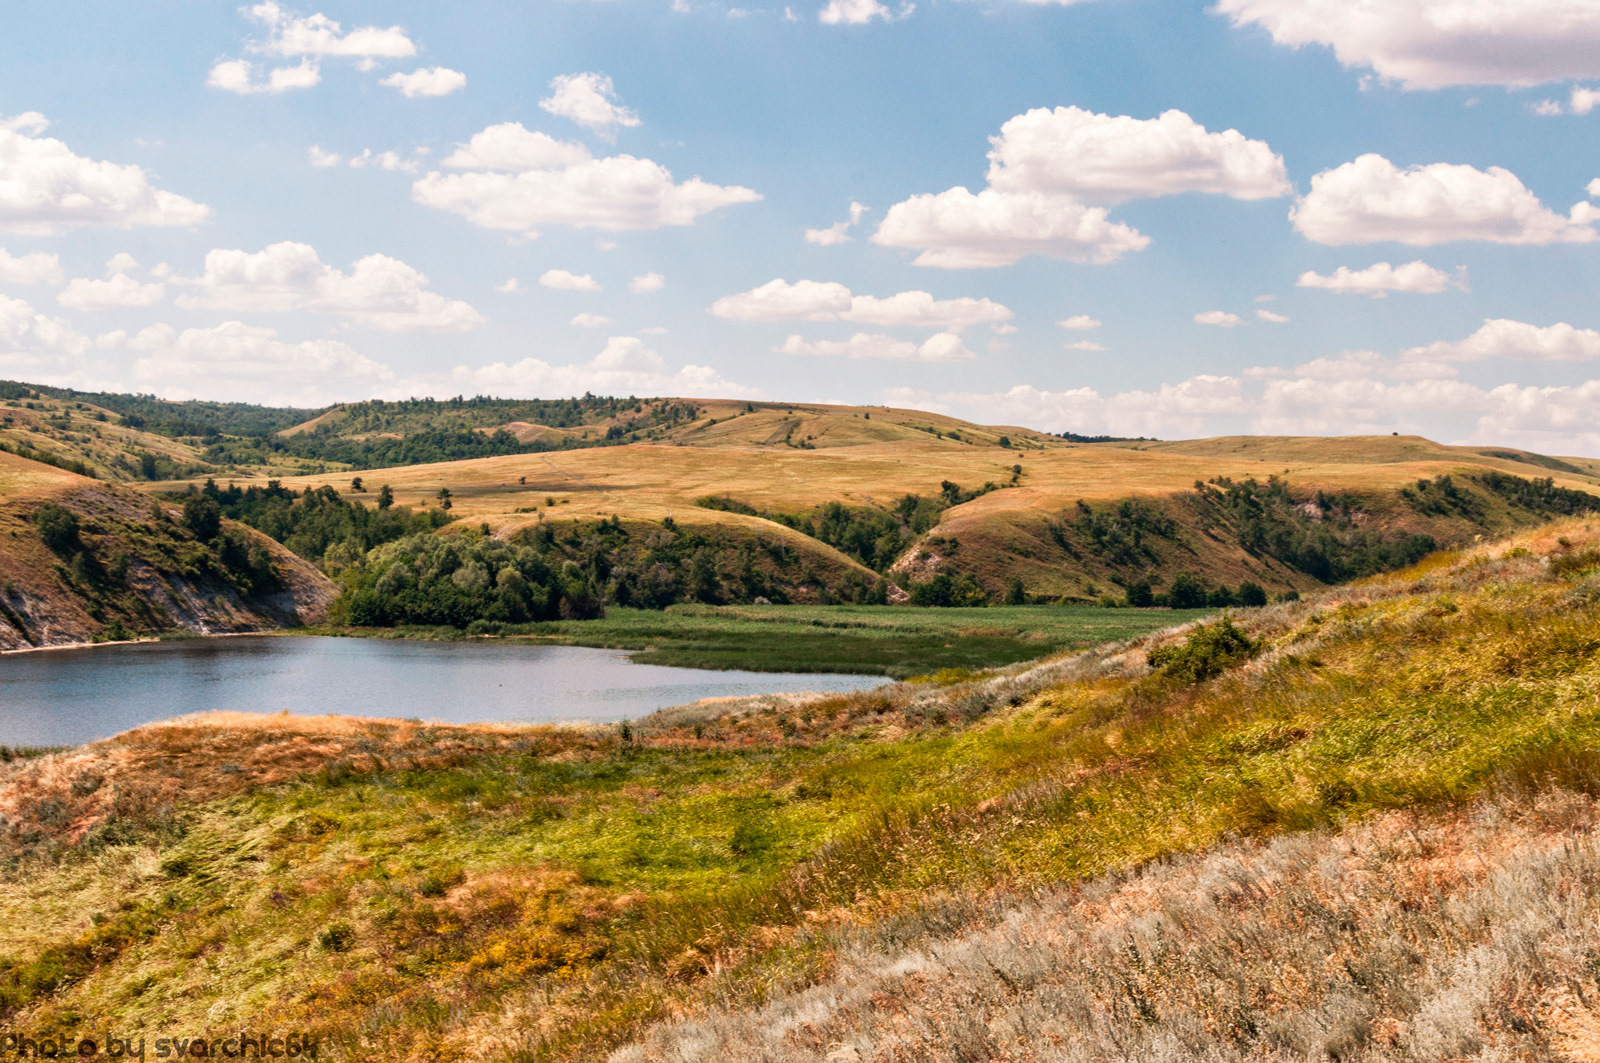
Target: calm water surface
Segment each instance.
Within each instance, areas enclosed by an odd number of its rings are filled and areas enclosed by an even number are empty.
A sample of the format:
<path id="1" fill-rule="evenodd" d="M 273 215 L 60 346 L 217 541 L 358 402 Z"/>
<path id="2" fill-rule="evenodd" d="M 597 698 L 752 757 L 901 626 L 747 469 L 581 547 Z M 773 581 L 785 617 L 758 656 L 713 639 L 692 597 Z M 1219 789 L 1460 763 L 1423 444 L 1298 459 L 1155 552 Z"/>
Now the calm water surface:
<path id="1" fill-rule="evenodd" d="M 630 663 L 622 651 L 487 643 L 440 643 L 321 637 L 239 637 L 19 654 L 0 657 L 0 745 L 67 745 L 107 737 L 140 724 L 194 712 L 226 710 L 414 718 L 454 723 L 500 722 L 616 721 L 705 697 L 801 691 L 850 691 L 885 683 L 882 677 L 699 670 Z"/>

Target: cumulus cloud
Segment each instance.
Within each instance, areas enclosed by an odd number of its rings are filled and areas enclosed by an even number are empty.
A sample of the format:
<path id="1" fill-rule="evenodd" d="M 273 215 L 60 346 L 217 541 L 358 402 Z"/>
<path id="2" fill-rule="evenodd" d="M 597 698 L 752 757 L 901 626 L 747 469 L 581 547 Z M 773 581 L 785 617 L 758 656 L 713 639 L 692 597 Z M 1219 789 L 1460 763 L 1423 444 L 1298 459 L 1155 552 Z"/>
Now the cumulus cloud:
<path id="1" fill-rule="evenodd" d="M 702 397 L 763 398 L 760 390 L 726 380 L 710 367 L 688 364 L 670 373 L 660 355 L 635 336 L 610 337 L 601 352 L 589 362 L 558 367 L 533 357 L 513 363 L 499 362 L 477 368 L 458 366 L 442 381 L 442 388 L 470 393 L 524 396 L 580 394 L 588 391 L 600 394 L 645 394 Z M 424 391 L 442 390 L 425 381 L 422 385 Z"/>
<path id="2" fill-rule="evenodd" d="M 819 22 L 830 25 L 861 25 L 876 19 L 892 21 L 895 17 L 885 5 L 877 0 L 830 0 L 819 13 Z M 906 17 L 915 8 L 913 4 L 907 3 L 902 6 L 899 17 Z"/>
<path id="3" fill-rule="evenodd" d="M 1187 193 L 1220 194 L 1243 200 L 1283 197 L 1292 191 L 1282 159 L 1263 142 L 1248 139 L 1235 129 L 1212 134 L 1183 111 L 1173 109 L 1149 120 L 1099 114 L 1072 106 L 1034 109 L 1007 121 L 992 142 L 987 179 L 991 188 L 1005 192 L 1040 192 L 1070 196 L 1088 203 L 1107 205 L 1139 199 Z"/>
<path id="4" fill-rule="evenodd" d="M 558 290 L 592 292 L 601 290 L 601 286 L 588 274 L 578 275 L 566 270 L 558 269 L 551 269 L 544 272 L 539 279 L 540 286 Z"/>
<path id="5" fill-rule="evenodd" d="M 348 275 L 322 262 L 315 249 L 306 244 L 284 241 L 254 253 L 216 248 L 206 254 L 204 274 L 199 278 L 175 280 L 192 288 L 194 293 L 178 296 L 177 304 L 185 308 L 205 308 L 238 311 L 275 312 L 302 310 L 340 315 L 358 325 L 390 331 L 466 331 L 484 323 L 484 317 L 470 305 L 427 290 L 428 277 L 402 261 L 376 253 L 356 261 Z"/>
<path id="6" fill-rule="evenodd" d="M 976 356 L 963 343 L 959 335 L 952 332 L 939 333 L 920 344 L 895 338 L 887 335 L 858 332 L 845 341 L 822 341 L 808 342 L 798 335 L 790 335 L 782 346 L 773 349 L 780 353 L 805 356 L 844 357 L 855 359 L 890 359 L 932 361 L 951 361 L 970 360 Z"/>
<path id="7" fill-rule="evenodd" d="M 512 277 L 501 284 L 494 287 L 495 292 L 501 294 L 517 294 L 528 290 L 523 288 L 517 277 Z"/>
<path id="8" fill-rule="evenodd" d="M 664 288 L 665 280 L 662 274 L 655 272 L 649 272 L 633 277 L 629 284 L 629 291 L 634 294 L 643 294 L 655 292 Z"/>
<path id="9" fill-rule="evenodd" d="M 537 236 L 540 225 L 558 224 L 609 231 L 644 230 L 693 224 L 701 215 L 728 205 L 758 201 L 763 197 L 746 187 L 714 185 L 696 177 L 677 184 L 669 171 L 655 162 L 626 155 L 594 159 L 584 147 L 528 131 L 517 122 L 488 128 L 442 162 L 445 167 L 471 171 L 451 174 L 432 172 L 413 183 L 413 198 L 421 204 L 461 215 L 481 227 Z"/>
<path id="10" fill-rule="evenodd" d="M 1564 322 L 1546 327 L 1505 319 L 1486 319 L 1482 327 L 1471 335 L 1459 341 L 1444 341 L 1407 349 L 1402 356 L 1408 360 L 1434 362 L 1473 362 L 1491 358 L 1537 361 L 1585 361 L 1600 358 L 1600 332 L 1590 329 L 1580 329 Z"/>
<path id="11" fill-rule="evenodd" d="M 1416 90 L 1468 84 L 1526 86 L 1557 80 L 1600 77 L 1600 8 L 1577 0 L 1513 0 L 1486 3 L 1473 0 L 1219 0 L 1214 10 L 1231 18 L 1235 26 L 1256 25 L 1266 29 L 1278 44 L 1296 47 L 1312 44 L 1329 46 L 1345 67 L 1365 67 Z"/>
<path id="12" fill-rule="evenodd" d="M 317 145 L 311 145 L 308 150 L 308 161 L 313 168 L 329 168 L 338 166 L 345 161 L 340 154 L 323 150 Z"/>
<path id="13" fill-rule="evenodd" d="M 641 124 L 636 112 L 618 104 L 612 78 L 603 74 L 590 72 L 557 76 L 550 83 L 552 95 L 540 101 L 540 108 L 552 114 L 566 118 L 608 139 L 614 137 L 617 127 L 635 127 Z"/>
<path id="14" fill-rule="evenodd" d="M 174 399 L 201 398 L 285 405 L 315 406 L 371 395 L 378 386 L 394 377 L 388 368 L 362 355 L 341 341 L 321 339 L 295 343 L 279 340 L 274 330 L 231 321 L 212 328 L 191 328 L 180 332 L 168 324 L 155 325 L 130 336 L 117 332 L 103 338 L 103 346 L 124 347 L 138 356 L 132 368 L 132 379 L 139 388 Z"/>
<path id="15" fill-rule="evenodd" d="M 882 245 L 919 250 L 914 264 L 947 268 L 1002 267 L 1033 253 L 1080 262 L 1105 263 L 1148 246 L 1149 239 L 1129 226 L 1108 220 L 1106 207 L 1129 200 L 1187 193 L 1219 194 L 1246 200 L 1285 196 L 1292 191 L 1282 160 L 1263 142 L 1249 139 L 1235 129 L 1212 134 L 1182 111 L 1170 110 L 1151 120 L 1104 115 L 1074 107 L 1030 110 L 1007 121 L 991 143 L 988 186 L 976 193 L 959 186 L 942 193 L 917 195 L 890 207 L 872 240 Z"/>
<path id="16" fill-rule="evenodd" d="M 437 97 L 449 95 L 464 88 L 467 80 L 465 74 L 442 66 L 420 68 L 410 73 L 395 73 L 381 80 L 380 85 L 395 88 L 406 98 Z"/>
<path id="17" fill-rule="evenodd" d="M 346 32 L 339 23 L 319 13 L 301 17 L 293 14 L 277 3 L 269 0 L 243 9 L 244 15 L 269 29 L 269 39 L 250 44 L 251 50 L 283 57 L 341 57 L 363 59 L 407 58 L 416 55 L 416 46 L 399 25 L 383 28 L 372 26 L 358 27 Z"/>
<path id="18" fill-rule="evenodd" d="M 1212 310 L 1194 314 L 1194 322 L 1201 324 L 1225 328 L 1234 328 L 1244 323 L 1238 315 L 1220 310 Z"/>
<path id="19" fill-rule="evenodd" d="M 57 301 L 66 307 L 83 310 L 99 310 L 150 307 L 164 299 L 165 287 L 160 283 L 142 283 L 129 275 L 138 263 L 128 254 L 118 254 L 109 260 L 104 279 L 74 278 L 57 296 Z"/>
<path id="20" fill-rule="evenodd" d="M 746 292 L 721 298 L 710 307 L 713 314 L 726 319 L 745 321 L 842 321 L 883 326 L 932 327 L 956 333 L 969 325 L 1003 323 L 1013 316 L 1011 309 L 987 299 L 962 298 L 938 301 L 926 291 L 906 291 L 884 298 L 854 294 L 841 283 L 801 280 L 791 284 L 780 278 Z"/>
<path id="21" fill-rule="evenodd" d="M 1068 342 L 1064 345 L 1065 349 L 1092 352 L 1104 351 L 1108 349 L 1105 345 L 1092 341 L 1083 340 Z"/>
<path id="22" fill-rule="evenodd" d="M 1454 277 L 1419 260 L 1396 267 L 1384 260 L 1362 270 L 1353 270 L 1343 266 L 1326 276 L 1308 270 L 1297 279 L 1296 286 L 1345 293 L 1361 293 L 1382 299 L 1390 291 L 1424 294 L 1438 294 L 1455 285 L 1466 291 L 1467 285 L 1465 267 L 1460 268 Z"/>
<path id="23" fill-rule="evenodd" d="M 1417 246 L 1478 239 L 1505 244 L 1542 244 L 1594 241 L 1597 232 L 1586 223 L 1551 212 L 1512 172 L 1496 166 L 1485 171 L 1466 165 L 1439 163 L 1401 170 L 1381 155 L 1369 154 L 1312 177 L 1311 190 L 1289 213 L 1296 229 L 1314 242 L 1336 245 L 1392 241 Z"/>
<path id="24" fill-rule="evenodd" d="M 65 276 L 59 262 L 58 256 L 52 253 L 36 252 L 13 256 L 0 247 L 0 282 L 25 284 L 44 283 L 61 283 Z"/>
<path id="25" fill-rule="evenodd" d="M 40 112 L 28 111 L 9 118 L 0 119 L 0 130 L 19 132 L 27 135 L 36 136 L 47 130 L 50 124 L 49 119 Z"/>
<path id="26" fill-rule="evenodd" d="M 1085 331 L 1101 327 L 1102 322 L 1086 314 L 1077 314 L 1056 322 L 1061 327 L 1070 331 Z"/>
<path id="27" fill-rule="evenodd" d="M 391 149 L 380 153 L 374 153 L 369 149 L 363 149 L 362 153 L 349 159 L 348 165 L 355 169 L 375 168 L 387 171 L 416 172 L 421 166 L 420 160 L 413 158 L 404 158 Z"/>
<path id="28" fill-rule="evenodd" d="M 60 140 L 28 135 L 21 130 L 41 127 L 31 121 L 12 129 L 0 129 L 0 229 L 45 236 L 83 226 L 125 229 L 137 226 L 193 226 L 209 218 L 210 208 L 173 193 L 152 187 L 142 167 L 94 160 L 76 155 Z"/>
<path id="29" fill-rule="evenodd" d="M 91 345 L 88 338 L 78 333 L 66 321 L 45 317 L 25 301 L 0 295 L 0 365 L 12 374 L 44 372 L 58 374 L 78 366 Z"/>
<path id="30" fill-rule="evenodd" d="M 599 314 L 585 312 L 576 315 L 571 319 L 570 324 L 575 327 L 586 328 L 598 328 L 611 324 L 611 319 Z"/>
<path id="31" fill-rule="evenodd" d="M 954 269 L 1006 266 L 1034 253 L 1079 262 L 1105 263 L 1149 245 L 1149 238 L 1125 224 L 1109 222 L 1105 208 L 1090 207 L 1071 198 L 1040 193 L 1012 193 L 986 189 L 976 194 L 960 186 L 942 193 L 916 195 L 890 208 L 872 239 L 879 245 L 919 250 L 915 265 Z"/>
<path id="32" fill-rule="evenodd" d="M 1568 106 L 1571 113 L 1577 115 L 1586 115 L 1600 104 L 1600 91 L 1581 87 L 1574 87 L 1571 93 Z"/>
<path id="33" fill-rule="evenodd" d="M 322 82 L 319 65 L 309 58 L 304 58 L 297 65 L 272 68 L 266 71 L 265 79 L 261 77 L 257 64 L 245 59 L 218 60 L 209 71 L 207 82 L 208 87 L 241 95 L 272 94 L 313 87 Z"/>
<path id="34" fill-rule="evenodd" d="M 1131 391 L 1106 396 L 1089 387 L 1053 391 L 1025 384 L 994 393 L 953 392 L 936 395 L 907 388 L 890 389 L 885 397 L 892 404 L 959 414 L 987 423 L 1024 424 L 1045 430 L 1172 438 L 1206 435 L 1212 417 L 1239 415 L 1251 408 L 1239 378 L 1202 374 L 1179 383 L 1162 385 L 1157 391 Z"/>
<path id="35" fill-rule="evenodd" d="M 867 208 L 858 202 L 851 202 L 849 220 L 838 222 L 825 229 L 805 229 L 805 238 L 807 242 L 821 246 L 832 246 L 850 241 L 847 231 L 858 223 Z"/>
<path id="36" fill-rule="evenodd" d="M 1255 309 L 1255 315 L 1259 320 L 1269 323 L 1286 323 L 1290 321 L 1289 317 L 1264 309 Z"/>

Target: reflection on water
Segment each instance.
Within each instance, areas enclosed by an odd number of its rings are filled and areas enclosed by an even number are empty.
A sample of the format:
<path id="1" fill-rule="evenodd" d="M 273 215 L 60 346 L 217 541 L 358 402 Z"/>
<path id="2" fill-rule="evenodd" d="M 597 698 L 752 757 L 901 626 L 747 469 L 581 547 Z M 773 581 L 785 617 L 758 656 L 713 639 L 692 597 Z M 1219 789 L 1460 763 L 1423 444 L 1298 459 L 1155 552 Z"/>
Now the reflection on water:
<path id="1" fill-rule="evenodd" d="M 143 723 L 201 711 L 228 710 L 414 718 L 456 723 L 487 722 L 616 721 L 705 697 L 813 690 L 838 691 L 865 689 L 885 680 L 868 676 L 713 671 L 633 664 L 619 651 L 477 642 L 446 643 L 325 637 L 237 637 L 19 654 L 0 657 L 0 745 L 66 745 L 106 737 Z"/>

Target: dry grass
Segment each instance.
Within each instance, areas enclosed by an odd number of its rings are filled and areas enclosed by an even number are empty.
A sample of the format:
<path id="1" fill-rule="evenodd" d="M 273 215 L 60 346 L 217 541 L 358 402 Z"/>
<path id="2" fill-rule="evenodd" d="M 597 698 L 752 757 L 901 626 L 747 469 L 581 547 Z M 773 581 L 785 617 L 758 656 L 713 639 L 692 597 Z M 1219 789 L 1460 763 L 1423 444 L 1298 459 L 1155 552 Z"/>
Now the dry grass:
<path id="1" fill-rule="evenodd" d="M 764 1063 L 1015 1060 L 1096 1063 L 1116 1061 L 1593 1059 L 1600 1022 L 1600 850 L 1594 839 L 1600 811 L 1587 795 L 1556 791 L 1534 799 L 1497 801 L 1445 817 L 1396 812 L 1342 832 L 1246 842 L 1035 895 L 930 899 L 916 913 L 837 937 L 837 968 L 825 982 L 750 1010 L 720 1010 L 653 1029 L 647 1039 L 611 1054 L 611 1062 L 738 1060 Z"/>

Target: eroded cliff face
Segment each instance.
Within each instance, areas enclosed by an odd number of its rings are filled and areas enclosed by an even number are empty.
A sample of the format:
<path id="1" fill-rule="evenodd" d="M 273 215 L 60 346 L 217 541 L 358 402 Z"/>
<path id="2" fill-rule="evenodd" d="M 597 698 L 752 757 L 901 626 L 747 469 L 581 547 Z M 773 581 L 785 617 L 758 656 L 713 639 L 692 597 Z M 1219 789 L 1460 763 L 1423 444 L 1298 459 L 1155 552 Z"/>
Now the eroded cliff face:
<path id="1" fill-rule="evenodd" d="M 249 528 L 224 521 L 209 539 L 184 524 L 180 509 L 156 503 L 134 490 L 49 470 L 50 476 L 0 478 L 0 651 L 60 646 L 100 639 L 156 635 L 179 630 L 208 634 L 263 631 L 321 622 L 338 591 L 322 573 L 269 538 Z M 60 524 L 47 543 L 36 519 L 42 506 L 59 507 L 72 517 Z"/>

